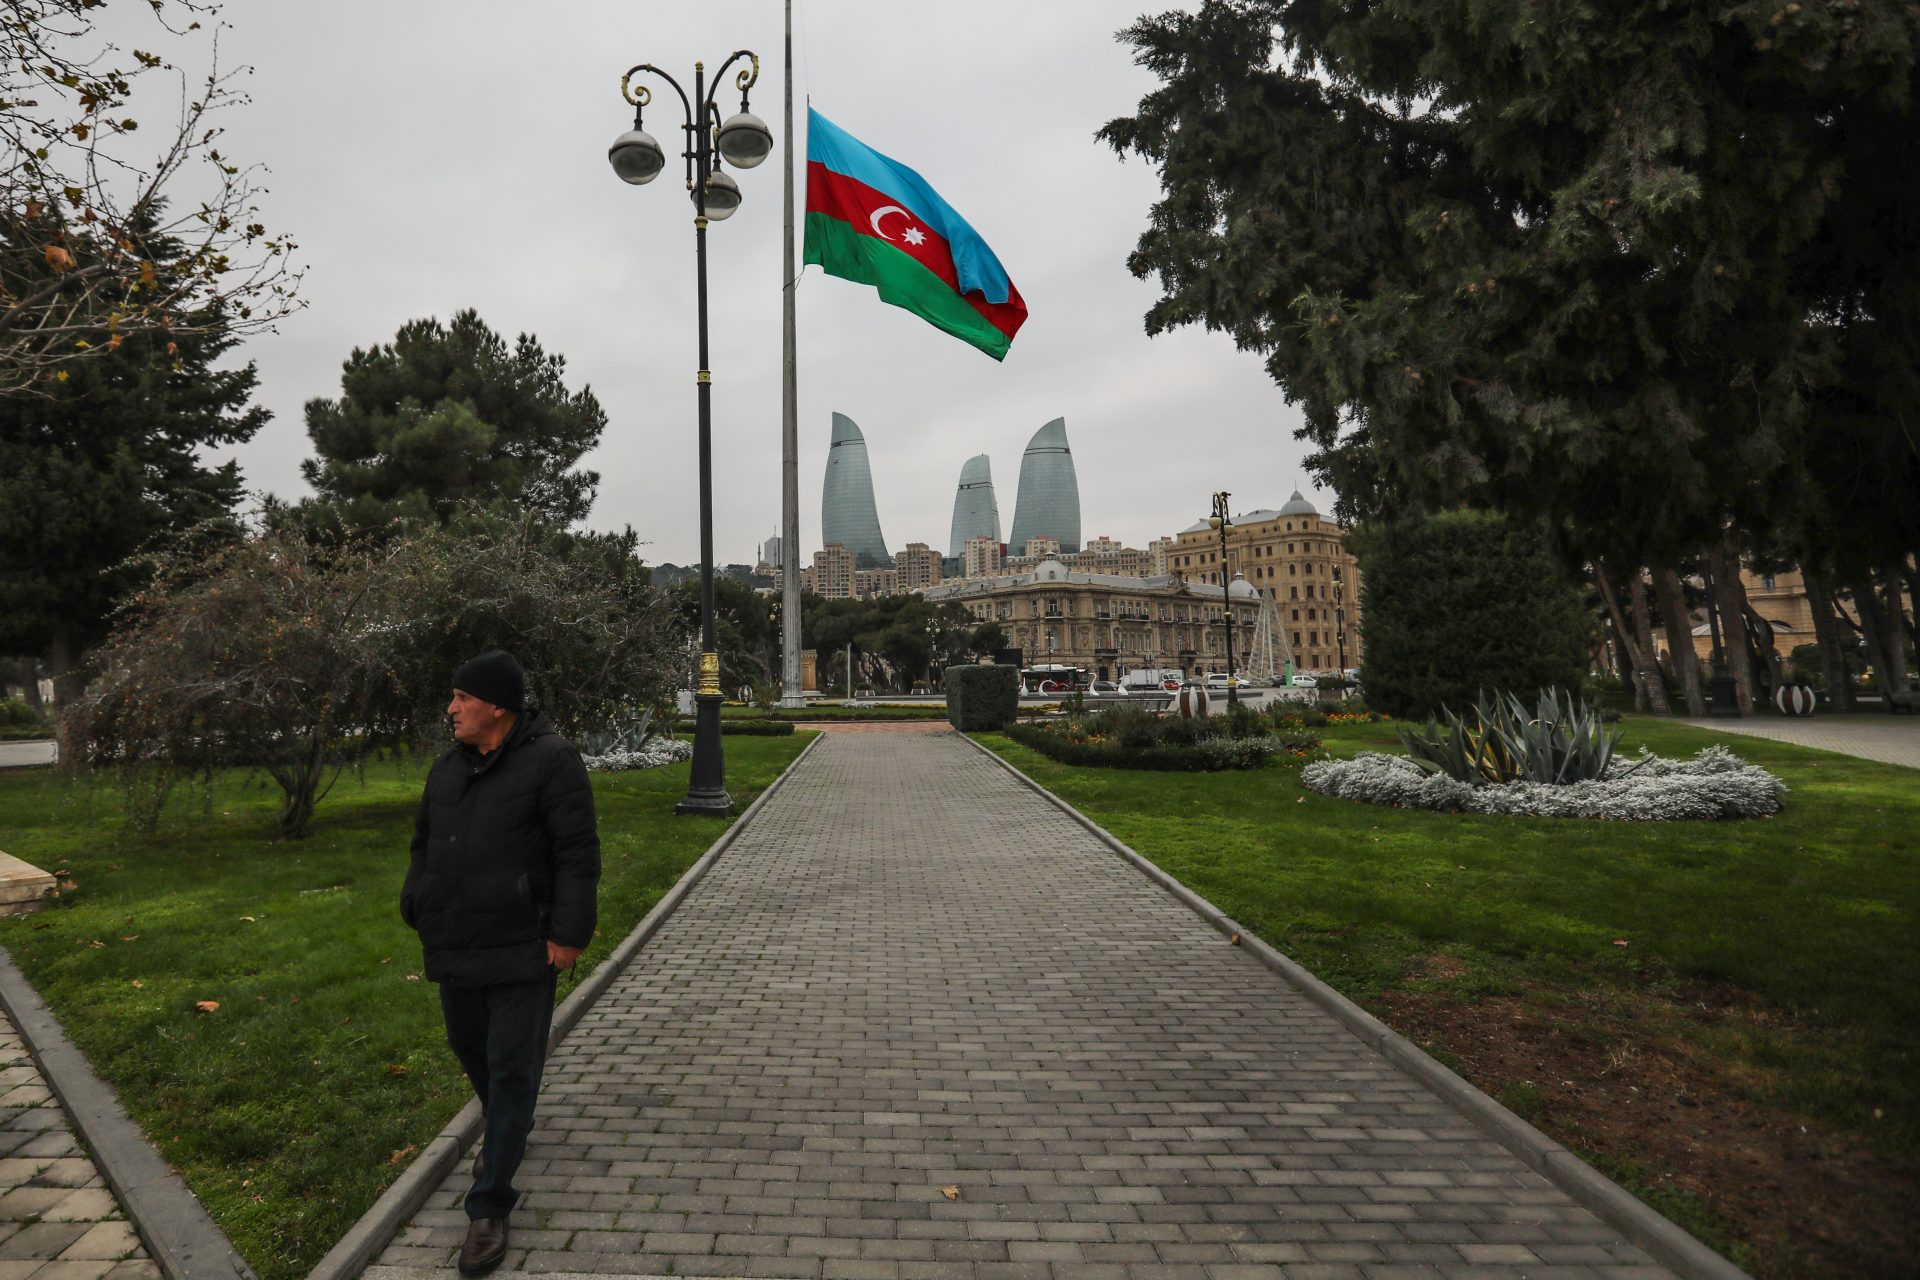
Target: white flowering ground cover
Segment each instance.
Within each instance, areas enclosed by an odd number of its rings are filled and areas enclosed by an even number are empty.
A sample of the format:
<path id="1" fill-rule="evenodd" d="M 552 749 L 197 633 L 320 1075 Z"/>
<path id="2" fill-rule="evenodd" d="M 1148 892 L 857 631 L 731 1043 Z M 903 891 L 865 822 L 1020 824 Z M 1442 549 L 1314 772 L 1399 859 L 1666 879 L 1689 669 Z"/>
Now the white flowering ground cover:
<path id="1" fill-rule="evenodd" d="M 650 739 L 638 750 L 613 750 L 600 755 L 583 756 L 583 760 L 589 772 L 611 772 L 655 768 L 688 760 L 693 756 L 691 742 L 656 737 Z"/>
<path id="2" fill-rule="evenodd" d="M 1618 821 L 1665 821 L 1763 817 L 1778 811 L 1787 788 L 1779 778 L 1716 744 L 1685 761 L 1644 755 L 1637 761 L 1617 761 L 1603 779 L 1560 785 L 1521 782 L 1472 786 L 1438 773 L 1427 772 L 1406 756 L 1364 752 L 1351 759 L 1314 762 L 1302 772 L 1303 785 L 1321 794 L 1400 808 L 1495 815 L 1606 819 Z"/>

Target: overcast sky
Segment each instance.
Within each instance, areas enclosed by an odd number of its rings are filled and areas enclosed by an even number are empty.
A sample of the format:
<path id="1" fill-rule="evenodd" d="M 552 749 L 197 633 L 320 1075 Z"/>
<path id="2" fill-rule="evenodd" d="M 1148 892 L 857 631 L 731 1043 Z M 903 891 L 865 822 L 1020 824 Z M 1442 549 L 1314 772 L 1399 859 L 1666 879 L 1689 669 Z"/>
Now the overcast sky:
<path id="1" fill-rule="evenodd" d="M 389 340 L 403 321 L 473 308 L 505 335 L 530 332 L 568 360 L 569 386 L 590 385 L 611 419 L 601 446 L 585 460 L 603 476 L 589 525 L 638 530 L 649 562 L 698 559 L 693 232 L 677 160 L 655 184 L 630 188 L 612 175 L 605 149 L 632 121 L 617 84 L 629 65 L 654 61 L 690 82 L 696 58 L 714 68 L 738 47 L 762 56 L 752 107 L 780 133 L 782 6 L 778 0 L 532 4 L 487 0 L 331 0 L 325 4 L 229 3 L 222 61 L 251 63 L 251 104 L 228 117 L 228 152 L 270 166 L 264 221 L 300 241 L 308 309 L 245 346 L 275 420 L 237 453 L 251 487 L 291 498 L 303 493 L 304 403 L 338 394 L 340 364 L 352 348 Z M 865 431 L 887 545 L 924 541 L 944 551 L 957 475 L 968 455 L 990 453 L 1004 530 L 1010 529 L 1024 442 L 1048 419 L 1064 416 L 1079 473 L 1084 533 L 1141 546 L 1204 515 L 1213 489 L 1230 488 L 1236 511 L 1280 503 L 1304 480 L 1294 413 L 1253 356 L 1202 330 L 1146 338 L 1141 320 L 1157 291 L 1125 268 L 1158 187 L 1154 172 L 1095 142 L 1094 131 L 1154 86 L 1113 35 L 1154 0 L 978 0 L 964 7 L 798 0 L 795 23 L 796 114 L 803 127 L 805 98 L 855 137 L 921 172 L 996 250 L 1031 313 L 1002 364 L 854 285 L 809 268 L 798 291 L 801 533 L 804 553 L 816 549 L 830 413 L 845 412 Z M 737 177 L 746 195 L 740 213 L 709 231 L 718 560 L 745 561 L 780 526 L 780 152 Z M 648 126 L 666 141 L 680 118 L 657 98 Z"/>

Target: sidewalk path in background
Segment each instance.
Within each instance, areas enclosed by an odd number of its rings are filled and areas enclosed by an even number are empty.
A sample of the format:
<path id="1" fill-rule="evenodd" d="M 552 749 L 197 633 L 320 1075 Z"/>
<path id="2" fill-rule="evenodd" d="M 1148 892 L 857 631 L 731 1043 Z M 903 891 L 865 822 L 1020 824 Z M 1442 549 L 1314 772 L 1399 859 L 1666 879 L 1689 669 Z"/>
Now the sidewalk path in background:
<path id="1" fill-rule="evenodd" d="M 160 1280 L 161 1270 L 152 1262 L 91 1158 L 70 1130 L 64 1112 L 47 1087 L 11 1020 L 0 1012 L 0 1276 L 8 1280 L 102 1280 Z"/>
<path id="2" fill-rule="evenodd" d="M 1846 754 L 1854 757 L 1920 769 L 1920 716 L 1884 714 L 1877 716 L 1860 714 L 1844 716 L 1787 717 L 1768 714 L 1736 719 L 1683 719 L 1680 723 L 1712 731 L 1760 738 Z"/>
<path id="3" fill-rule="evenodd" d="M 0 742 L 0 769 L 54 764 L 56 755 L 54 742 L 50 740 L 17 742 Z"/>
<path id="4" fill-rule="evenodd" d="M 565 1040 L 550 1061 L 504 1272 L 795 1278 L 813 1280 L 1653 1280 L 1671 1275 L 1419 1082 L 956 734 L 844 732 L 822 740 Z M 369 1280 L 445 1277 L 464 1232 L 465 1159 L 366 1272 Z"/>

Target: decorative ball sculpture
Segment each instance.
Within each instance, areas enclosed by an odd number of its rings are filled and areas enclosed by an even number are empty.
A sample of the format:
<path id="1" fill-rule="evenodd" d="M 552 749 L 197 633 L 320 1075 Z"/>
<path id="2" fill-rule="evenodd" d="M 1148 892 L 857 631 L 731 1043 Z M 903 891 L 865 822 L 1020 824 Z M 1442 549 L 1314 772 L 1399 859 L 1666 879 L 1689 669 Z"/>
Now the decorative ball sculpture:
<path id="1" fill-rule="evenodd" d="M 1813 713 L 1816 702 L 1815 692 L 1810 686 L 1803 684 L 1783 684 L 1775 690 L 1774 700 L 1777 707 L 1784 715 L 1807 716 Z"/>

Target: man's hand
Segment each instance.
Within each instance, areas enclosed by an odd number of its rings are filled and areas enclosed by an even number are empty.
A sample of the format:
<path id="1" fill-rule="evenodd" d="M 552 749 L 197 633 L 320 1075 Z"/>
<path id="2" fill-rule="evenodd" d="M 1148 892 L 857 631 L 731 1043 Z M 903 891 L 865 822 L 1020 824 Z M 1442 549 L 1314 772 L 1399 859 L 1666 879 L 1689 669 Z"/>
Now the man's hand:
<path id="1" fill-rule="evenodd" d="M 584 949 L 565 946 L 549 939 L 547 946 L 548 964 L 557 970 L 571 970 Z"/>

